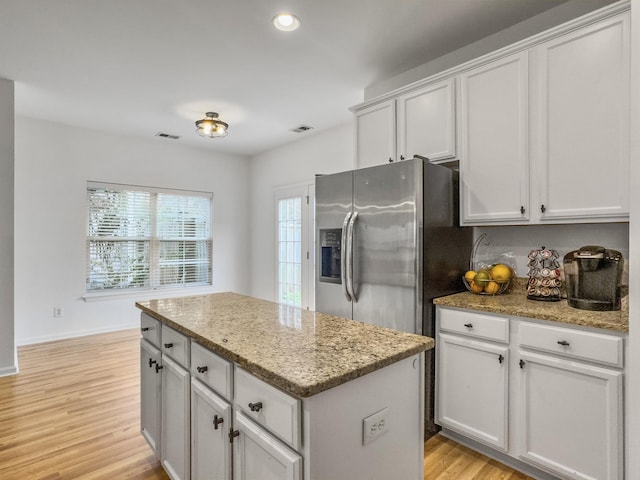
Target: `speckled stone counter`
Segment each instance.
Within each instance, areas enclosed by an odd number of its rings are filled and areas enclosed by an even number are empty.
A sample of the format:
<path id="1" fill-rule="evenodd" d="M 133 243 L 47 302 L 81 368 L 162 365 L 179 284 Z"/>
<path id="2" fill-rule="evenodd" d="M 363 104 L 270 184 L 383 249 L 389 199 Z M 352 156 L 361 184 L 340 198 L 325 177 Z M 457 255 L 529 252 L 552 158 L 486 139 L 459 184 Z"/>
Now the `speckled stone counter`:
<path id="1" fill-rule="evenodd" d="M 136 302 L 136 306 L 151 316 L 184 334 L 271 384 L 299 397 L 309 397 L 426 350 L 433 348 L 434 342 L 432 338 L 392 330 L 341 318 L 287 306 L 233 293 L 221 293 L 207 295 Z"/>
<path id="2" fill-rule="evenodd" d="M 451 295 L 435 299 L 434 303 L 439 305 L 483 311 L 513 316 L 525 317 L 610 330 L 621 332 L 628 332 L 628 305 L 627 298 L 623 299 L 621 311 L 599 312 L 577 309 L 569 306 L 566 300 L 562 300 L 555 302 L 546 302 L 527 299 L 526 292 L 521 280 L 520 281 L 515 283 L 508 292 L 500 295 L 478 295 L 466 292 Z"/>

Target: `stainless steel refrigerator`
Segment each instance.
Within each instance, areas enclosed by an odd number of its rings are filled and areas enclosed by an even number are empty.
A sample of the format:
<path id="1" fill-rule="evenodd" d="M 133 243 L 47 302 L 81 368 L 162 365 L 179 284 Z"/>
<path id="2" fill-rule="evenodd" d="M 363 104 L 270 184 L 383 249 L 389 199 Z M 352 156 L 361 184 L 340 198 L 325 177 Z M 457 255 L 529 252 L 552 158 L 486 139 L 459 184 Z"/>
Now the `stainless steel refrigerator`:
<path id="1" fill-rule="evenodd" d="M 317 311 L 408 332 L 435 336 L 433 298 L 463 290 L 462 276 L 468 267 L 472 241 L 472 229 L 459 227 L 458 171 L 418 158 L 395 163 L 316 177 L 316 272 L 315 299 Z M 425 433 L 429 436 L 437 430 L 433 422 L 433 350 L 427 355 L 425 408 L 427 422 Z"/>

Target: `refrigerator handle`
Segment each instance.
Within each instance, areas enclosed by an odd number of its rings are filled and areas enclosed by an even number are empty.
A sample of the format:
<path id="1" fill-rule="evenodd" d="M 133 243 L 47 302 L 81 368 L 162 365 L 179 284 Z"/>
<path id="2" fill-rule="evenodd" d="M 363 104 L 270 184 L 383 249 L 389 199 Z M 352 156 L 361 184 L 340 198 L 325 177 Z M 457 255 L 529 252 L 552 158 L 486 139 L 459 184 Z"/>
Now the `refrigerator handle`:
<path id="1" fill-rule="evenodd" d="M 353 212 L 348 212 L 345 217 L 343 222 L 341 236 L 341 283 L 342 289 L 347 301 L 351 301 L 347 284 L 348 280 L 346 275 L 347 269 L 347 233 L 349 221 Z"/>
<path id="2" fill-rule="evenodd" d="M 355 223 L 359 214 L 356 210 L 351 216 L 348 227 L 347 236 L 346 261 L 347 265 L 346 271 L 347 287 L 347 291 L 354 303 L 358 301 L 353 284 L 353 243 Z"/>

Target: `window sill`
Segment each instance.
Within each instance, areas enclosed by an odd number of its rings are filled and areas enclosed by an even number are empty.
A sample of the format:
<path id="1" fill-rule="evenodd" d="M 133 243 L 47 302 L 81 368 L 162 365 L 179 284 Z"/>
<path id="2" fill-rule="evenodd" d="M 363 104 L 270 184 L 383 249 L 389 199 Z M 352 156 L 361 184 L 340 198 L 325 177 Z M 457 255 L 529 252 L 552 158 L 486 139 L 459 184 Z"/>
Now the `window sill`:
<path id="1" fill-rule="evenodd" d="M 215 287 L 211 285 L 202 286 L 179 288 L 132 291 L 126 291 L 113 292 L 115 291 L 85 293 L 81 298 L 86 302 L 108 301 L 135 298 L 136 301 L 141 301 L 162 298 L 187 296 L 211 294 L 215 292 Z"/>

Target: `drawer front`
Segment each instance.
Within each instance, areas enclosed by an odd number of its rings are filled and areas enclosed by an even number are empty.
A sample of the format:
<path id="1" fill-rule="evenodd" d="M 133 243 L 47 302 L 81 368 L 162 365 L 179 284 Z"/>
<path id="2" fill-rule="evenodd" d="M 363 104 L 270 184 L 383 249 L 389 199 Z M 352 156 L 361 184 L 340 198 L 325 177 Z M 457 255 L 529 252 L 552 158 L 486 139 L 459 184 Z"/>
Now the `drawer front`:
<path id="1" fill-rule="evenodd" d="M 235 392 L 235 401 L 237 408 L 241 409 L 246 415 L 276 435 L 281 439 L 297 450 L 300 448 L 300 400 L 293 397 L 271 386 L 240 368 L 236 366 L 234 382 Z"/>
<path id="2" fill-rule="evenodd" d="M 440 308 L 438 314 L 440 330 L 486 339 L 507 343 L 509 342 L 509 319 L 501 317 L 483 314 L 473 311 L 448 309 Z"/>
<path id="3" fill-rule="evenodd" d="M 197 378 L 212 389 L 217 393 L 228 400 L 232 398 L 232 363 L 226 360 L 199 344 L 192 341 L 191 346 L 191 372 L 193 378 Z"/>
<path id="4" fill-rule="evenodd" d="M 165 356 L 167 355 L 184 367 L 189 368 L 189 338 L 164 324 L 162 326 L 162 337 L 161 350 Z"/>
<path id="5" fill-rule="evenodd" d="M 569 357 L 586 360 L 619 367 L 623 367 L 623 338 L 605 334 L 576 330 L 569 328 L 525 322 L 521 322 L 519 336 L 519 346 L 542 351 L 550 352 Z"/>
<path id="6" fill-rule="evenodd" d="M 141 336 L 153 345 L 158 348 L 160 347 L 161 335 L 161 325 L 159 321 L 153 318 L 145 313 L 141 313 Z"/>

